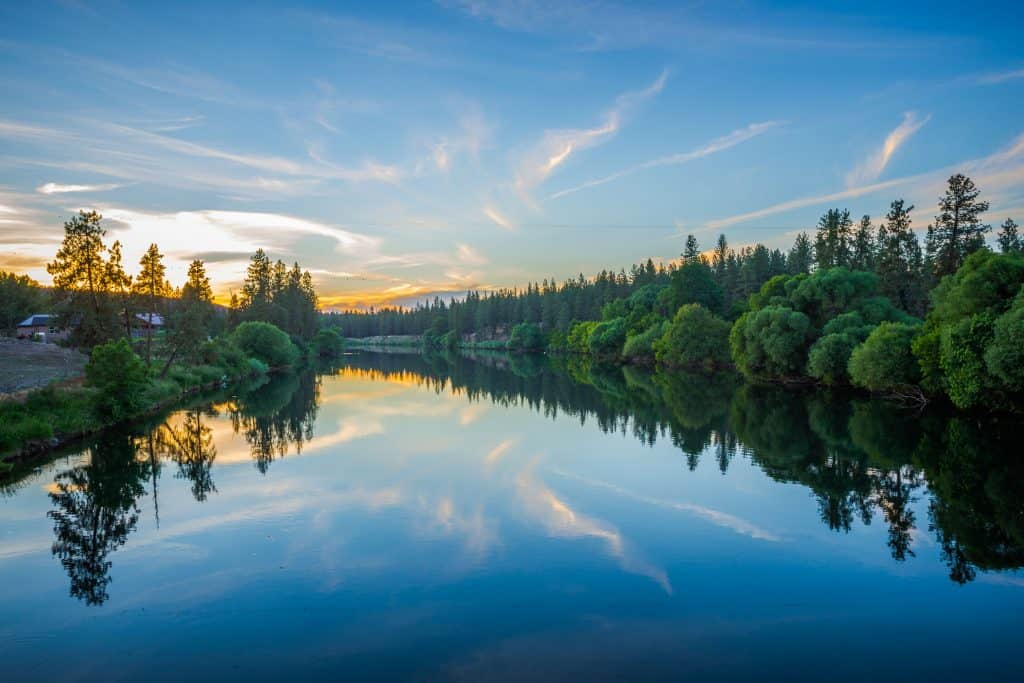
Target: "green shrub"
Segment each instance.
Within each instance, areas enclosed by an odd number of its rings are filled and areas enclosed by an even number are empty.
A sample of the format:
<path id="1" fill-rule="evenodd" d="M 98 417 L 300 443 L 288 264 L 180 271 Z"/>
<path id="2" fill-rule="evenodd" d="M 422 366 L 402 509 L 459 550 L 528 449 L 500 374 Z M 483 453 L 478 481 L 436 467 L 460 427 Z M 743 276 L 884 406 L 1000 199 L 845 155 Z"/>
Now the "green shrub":
<path id="1" fill-rule="evenodd" d="M 663 335 L 668 322 L 659 321 L 651 325 L 643 331 L 628 337 L 624 345 L 622 355 L 624 359 L 635 362 L 646 362 L 655 360 L 656 355 L 655 344 Z"/>
<path id="2" fill-rule="evenodd" d="M 127 340 L 122 339 L 94 347 L 85 369 L 88 384 L 98 389 L 97 408 L 102 414 L 116 421 L 124 419 L 137 413 L 143 407 L 142 396 L 149 383 L 147 368 L 143 362 L 132 350 Z"/>
<path id="3" fill-rule="evenodd" d="M 913 343 L 920 330 L 920 325 L 884 322 L 874 329 L 865 341 L 854 349 L 848 365 L 848 370 L 852 384 L 875 392 L 894 391 L 909 386 L 918 384 L 921 380 L 921 370 L 914 356 Z"/>
<path id="4" fill-rule="evenodd" d="M 686 304 L 677 311 L 672 321 L 666 325 L 663 335 L 654 345 L 657 361 L 673 366 L 698 367 L 708 370 L 727 365 L 729 361 L 728 343 L 729 339 L 730 325 L 700 304 Z"/>
<path id="5" fill-rule="evenodd" d="M 331 328 L 321 328 L 314 337 L 313 342 L 313 347 L 320 358 L 335 358 L 339 357 L 343 354 L 345 347 L 345 340 L 337 331 Z"/>
<path id="6" fill-rule="evenodd" d="M 583 321 L 574 323 L 570 329 L 566 339 L 566 350 L 573 353 L 589 353 L 589 343 L 590 337 L 594 329 L 599 323 L 596 321 Z"/>
<path id="7" fill-rule="evenodd" d="M 611 320 L 598 323 L 593 327 L 587 343 L 588 349 L 594 355 L 605 357 L 617 357 L 620 353 L 625 342 L 628 326 L 624 318 L 616 318 Z"/>
<path id="8" fill-rule="evenodd" d="M 825 335 L 816 341 L 809 351 L 808 355 L 807 374 L 811 377 L 818 379 L 828 385 L 839 385 L 846 384 L 849 379 L 847 367 L 854 348 L 860 343 L 860 339 L 850 334 L 842 333 L 834 333 Z"/>
<path id="9" fill-rule="evenodd" d="M 537 325 L 530 323 L 521 323 L 513 326 L 507 345 L 508 350 L 525 352 L 543 350 L 545 344 L 543 335 L 540 329 Z"/>
<path id="10" fill-rule="evenodd" d="M 270 323 L 255 321 L 241 323 L 231 335 L 231 341 L 240 349 L 249 356 L 260 360 L 272 368 L 289 366 L 296 361 L 299 356 L 299 351 L 285 332 Z"/>
<path id="11" fill-rule="evenodd" d="M 1000 381 L 1008 390 L 1016 392 L 1024 391 L 1024 297 L 1018 295 L 1017 299 L 1022 303 L 1015 304 L 1014 308 L 996 321 L 993 338 L 985 353 L 985 360 L 988 371 Z"/>
<path id="12" fill-rule="evenodd" d="M 805 368 L 807 351 L 812 332 L 811 322 L 807 314 L 774 304 L 757 311 L 746 313 L 737 320 L 730 333 L 729 340 L 733 361 L 745 375 L 772 378 L 792 377 L 801 375 Z"/>

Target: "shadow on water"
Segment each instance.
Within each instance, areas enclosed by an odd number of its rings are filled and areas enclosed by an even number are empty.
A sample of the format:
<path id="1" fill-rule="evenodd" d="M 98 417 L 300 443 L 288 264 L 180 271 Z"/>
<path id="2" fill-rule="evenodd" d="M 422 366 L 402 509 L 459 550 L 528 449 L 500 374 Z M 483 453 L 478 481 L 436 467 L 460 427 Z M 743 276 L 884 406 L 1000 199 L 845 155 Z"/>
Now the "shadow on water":
<path id="1" fill-rule="evenodd" d="M 914 535 L 923 529 L 935 536 L 951 580 L 962 584 L 972 581 L 978 572 L 1024 567 L 1024 466 L 1011 432 L 1015 425 L 935 412 L 911 411 L 887 402 L 820 391 L 796 392 L 780 388 L 749 385 L 728 374 L 706 376 L 594 364 L 585 359 L 493 354 L 395 354 L 363 352 L 345 356 L 345 371 L 371 378 L 400 378 L 440 393 L 451 392 L 470 402 L 487 401 L 499 406 L 527 406 L 550 418 L 594 422 L 603 432 L 628 434 L 648 446 L 667 438 L 680 452 L 682 465 L 691 470 L 708 457 L 725 476 L 736 456 L 748 458 L 773 480 L 806 486 L 816 500 L 821 522 L 840 534 L 858 524 L 884 523 L 891 558 L 899 563 L 915 556 Z M 69 574 L 71 595 L 91 605 L 106 601 L 112 552 L 126 543 L 138 521 L 140 498 L 151 495 L 158 522 L 158 473 L 164 465 L 177 467 L 174 476 L 188 481 L 197 504 L 217 492 L 213 471 L 217 455 L 209 422 L 226 414 L 235 433 L 245 438 L 256 470 L 267 475 L 271 462 L 301 449 L 312 437 L 318 412 L 322 376 L 339 368 L 278 376 L 261 386 L 122 431 L 108 432 L 87 444 L 85 463 L 57 474 L 50 494 L 55 538 L 52 551 Z M 928 499 L 927 519 L 917 519 L 911 503 Z"/>

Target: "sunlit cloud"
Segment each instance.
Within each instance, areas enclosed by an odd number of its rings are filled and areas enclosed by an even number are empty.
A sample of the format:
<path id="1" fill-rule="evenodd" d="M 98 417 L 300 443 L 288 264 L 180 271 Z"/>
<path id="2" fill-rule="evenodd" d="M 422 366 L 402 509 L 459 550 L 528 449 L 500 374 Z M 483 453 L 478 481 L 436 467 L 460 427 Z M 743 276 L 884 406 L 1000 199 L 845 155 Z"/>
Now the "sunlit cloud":
<path id="1" fill-rule="evenodd" d="M 482 265 L 487 263 L 488 259 L 470 246 L 465 244 L 460 243 L 456 245 L 457 247 L 457 252 L 459 260 L 465 263 L 473 265 Z"/>
<path id="2" fill-rule="evenodd" d="M 506 439 L 491 449 L 485 456 L 485 461 L 487 465 L 494 465 L 508 453 L 508 452 L 516 443 L 516 439 Z"/>
<path id="3" fill-rule="evenodd" d="M 946 179 L 954 173 L 970 173 L 978 185 L 990 192 L 1008 190 L 1012 192 L 1024 183 L 1024 133 L 1014 138 L 1009 145 L 983 158 L 971 160 L 923 173 L 855 187 L 840 191 L 790 200 L 752 211 L 706 222 L 702 228 L 709 230 L 715 230 L 769 216 L 809 207 L 824 205 L 839 201 L 873 195 L 898 188 L 906 188 L 904 192 L 912 202 L 923 206 L 931 206 Z"/>
<path id="4" fill-rule="evenodd" d="M 541 142 L 526 156 L 521 164 L 515 180 L 515 188 L 522 196 L 527 197 L 530 190 L 540 184 L 557 168 L 567 161 L 573 154 L 602 143 L 617 133 L 627 116 L 640 104 L 661 92 L 668 78 L 667 69 L 649 86 L 637 92 L 626 93 L 618 97 L 614 105 L 605 115 L 601 124 L 593 128 L 552 130 L 546 132 Z"/>
<path id="5" fill-rule="evenodd" d="M 72 193 L 81 192 L 100 192 L 114 190 L 123 186 L 120 184 L 102 184 L 96 185 L 74 184 L 61 184 L 49 182 L 36 188 L 36 192 L 47 195 L 54 194 Z"/>
<path id="6" fill-rule="evenodd" d="M 499 226 L 507 230 L 516 230 L 516 225 L 502 214 L 495 208 L 492 206 L 488 205 L 483 208 L 484 215 L 494 223 Z"/>
<path id="7" fill-rule="evenodd" d="M 876 181 L 881 175 L 896 152 L 905 142 L 930 120 L 930 115 L 920 120 L 914 112 L 907 112 L 899 125 L 888 134 L 880 148 L 871 153 L 867 158 L 847 175 L 846 181 L 847 187 L 855 187 Z"/>
<path id="8" fill-rule="evenodd" d="M 702 146 L 688 152 L 670 155 L 651 160 L 603 177 L 588 181 L 581 184 L 552 194 L 549 199 L 557 199 L 582 190 L 605 184 L 640 171 L 656 167 L 681 164 L 708 156 L 730 148 L 759 135 L 781 124 L 778 120 L 754 123 L 713 140 Z"/>

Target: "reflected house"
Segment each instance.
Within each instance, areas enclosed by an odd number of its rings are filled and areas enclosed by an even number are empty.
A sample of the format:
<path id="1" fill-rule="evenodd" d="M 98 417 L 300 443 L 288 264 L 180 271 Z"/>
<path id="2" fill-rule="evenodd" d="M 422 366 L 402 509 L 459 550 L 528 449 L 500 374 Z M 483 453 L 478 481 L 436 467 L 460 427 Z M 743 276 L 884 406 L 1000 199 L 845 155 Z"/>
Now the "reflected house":
<path id="1" fill-rule="evenodd" d="M 156 313 L 136 313 L 132 332 L 132 336 L 136 338 L 140 338 L 148 336 L 151 331 L 154 336 L 165 330 L 165 321 L 163 315 Z"/>
<path id="2" fill-rule="evenodd" d="M 33 314 L 18 324 L 16 334 L 19 339 L 39 338 L 52 341 L 67 339 L 69 330 L 58 323 L 58 317 L 53 314 Z"/>

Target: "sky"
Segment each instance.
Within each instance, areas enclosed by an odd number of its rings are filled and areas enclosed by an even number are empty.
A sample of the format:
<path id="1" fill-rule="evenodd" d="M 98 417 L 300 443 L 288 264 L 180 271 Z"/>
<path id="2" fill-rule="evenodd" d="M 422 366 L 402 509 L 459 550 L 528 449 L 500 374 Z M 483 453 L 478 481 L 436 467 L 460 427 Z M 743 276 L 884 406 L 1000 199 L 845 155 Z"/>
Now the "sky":
<path id="1" fill-rule="evenodd" d="M 735 248 L 760 242 L 785 249 L 830 206 L 879 219 L 897 197 L 915 205 L 913 226 L 922 232 L 933 218 L 946 178 L 960 171 L 973 177 L 992 207 L 987 222 L 1024 221 L 1024 57 L 1019 6 L 1012 2 L 707 3 L 445 0 L 407 3 L 41 2 L 0 4 L 0 269 L 50 282 L 45 267 L 59 245 L 65 220 L 82 208 L 102 213 L 108 242 L 122 241 L 126 263 L 135 264 L 152 241 L 164 252 L 172 284 L 182 284 L 189 260 L 203 258 L 221 300 L 240 285 L 249 256 L 257 249 L 311 271 L 324 307 L 342 309 L 397 304 L 618 269 L 650 258 L 663 263 L 677 257 L 689 232 L 708 249 L 722 232 Z"/>

